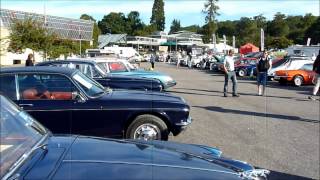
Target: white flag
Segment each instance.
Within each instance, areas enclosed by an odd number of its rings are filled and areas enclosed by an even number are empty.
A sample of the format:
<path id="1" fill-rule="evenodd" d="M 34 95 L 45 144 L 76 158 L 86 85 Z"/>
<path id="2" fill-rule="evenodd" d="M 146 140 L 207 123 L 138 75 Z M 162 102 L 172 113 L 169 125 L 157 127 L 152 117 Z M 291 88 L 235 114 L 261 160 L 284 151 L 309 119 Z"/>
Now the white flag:
<path id="1" fill-rule="evenodd" d="M 264 36 L 264 31 L 261 27 L 261 36 L 260 34 L 261 38 L 261 51 L 264 51 L 264 39 L 265 41 Z"/>
<path id="2" fill-rule="evenodd" d="M 235 48 L 235 36 L 233 36 L 233 48 Z"/>
<path id="3" fill-rule="evenodd" d="M 311 38 L 308 38 L 307 41 L 307 46 L 310 46 Z"/>
<path id="4" fill-rule="evenodd" d="M 226 37 L 227 36 L 223 35 L 224 48 L 225 50 L 226 48 Z"/>

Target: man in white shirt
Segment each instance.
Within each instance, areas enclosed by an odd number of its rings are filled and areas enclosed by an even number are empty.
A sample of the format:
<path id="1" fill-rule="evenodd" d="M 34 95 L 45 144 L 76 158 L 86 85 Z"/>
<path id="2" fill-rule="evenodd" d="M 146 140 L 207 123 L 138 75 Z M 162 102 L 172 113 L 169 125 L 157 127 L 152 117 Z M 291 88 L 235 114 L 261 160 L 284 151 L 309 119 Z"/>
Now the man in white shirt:
<path id="1" fill-rule="evenodd" d="M 236 74 L 234 70 L 235 70 L 234 66 L 233 51 L 229 49 L 228 54 L 225 58 L 224 64 L 223 66 L 225 74 L 224 94 L 224 97 L 227 97 L 228 95 L 228 80 L 231 79 L 233 84 L 233 97 L 239 97 L 239 94 L 237 92 L 237 83 Z"/>

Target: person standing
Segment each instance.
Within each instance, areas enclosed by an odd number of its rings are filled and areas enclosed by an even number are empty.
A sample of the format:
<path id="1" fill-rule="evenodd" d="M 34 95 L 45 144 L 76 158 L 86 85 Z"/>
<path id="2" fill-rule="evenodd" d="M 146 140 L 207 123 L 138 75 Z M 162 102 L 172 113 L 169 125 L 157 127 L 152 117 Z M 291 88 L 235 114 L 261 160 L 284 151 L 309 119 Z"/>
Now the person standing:
<path id="1" fill-rule="evenodd" d="M 314 96 L 316 96 L 319 90 L 320 84 L 320 51 L 319 49 L 319 54 L 317 56 L 315 61 L 313 65 L 313 70 L 315 73 L 315 77 L 314 77 L 316 81 L 316 83 L 313 89 L 312 96 L 311 94 L 308 98 L 312 100 L 315 100 Z"/>
<path id="2" fill-rule="evenodd" d="M 181 51 L 180 51 L 178 52 L 177 53 L 177 65 L 176 63 L 178 69 L 180 66 L 180 62 L 182 58 Z"/>
<path id="3" fill-rule="evenodd" d="M 151 66 L 151 70 L 155 69 L 154 68 L 154 64 L 155 64 L 156 57 L 155 53 L 152 53 L 151 56 L 150 60 Z"/>
<path id="4" fill-rule="evenodd" d="M 34 66 L 34 61 L 33 54 L 30 53 L 27 58 L 25 65 L 28 66 Z"/>
<path id="5" fill-rule="evenodd" d="M 268 71 L 272 68 L 272 64 L 269 58 L 268 57 L 268 53 L 265 51 L 264 51 L 258 62 L 256 66 L 257 74 L 257 81 L 258 95 L 261 96 L 265 94 L 265 89 L 267 81 L 268 73 Z"/>
<path id="6" fill-rule="evenodd" d="M 229 49 L 228 54 L 225 58 L 225 60 L 223 66 L 225 74 L 224 92 L 224 97 L 227 97 L 228 95 L 228 80 L 231 79 L 233 84 L 233 97 L 239 97 L 239 94 L 237 92 L 237 80 L 234 66 L 233 51 Z"/>

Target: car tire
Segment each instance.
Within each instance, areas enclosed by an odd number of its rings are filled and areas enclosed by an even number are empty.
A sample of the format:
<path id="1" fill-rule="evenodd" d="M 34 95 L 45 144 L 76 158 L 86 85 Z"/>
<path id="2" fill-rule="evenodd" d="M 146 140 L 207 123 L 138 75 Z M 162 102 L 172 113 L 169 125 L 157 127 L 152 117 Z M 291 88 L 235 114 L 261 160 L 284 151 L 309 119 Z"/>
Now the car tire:
<path id="1" fill-rule="evenodd" d="M 164 121 L 160 119 L 160 118 L 153 115 L 141 115 L 137 117 L 136 117 L 134 121 L 130 124 L 126 132 L 126 138 L 134 139 L 151 140 L 168 140 L 169 131 L 167 126 Z"/>
<path id="2" fill-rule="evenodd" d="M 293 79 L 294 85 L 299 87 L 300 86 L 302 85 L 304 80 L 303 81 L 303 77 L 298 75 L 299 76 L 295 76 Z"/>
<path id="3" fill-rule="evenodd" d="M 196 68 L 200 68 L 202 66 L 198 63 L 194 66 L 196 66 Z"/>
<path id="4" fill-rule="evenodd" d="M 246 70 L 244 69 L 240 69 L 238 72 L 238 76 L 240 77 L 244 77 L 246 74 Z"/>

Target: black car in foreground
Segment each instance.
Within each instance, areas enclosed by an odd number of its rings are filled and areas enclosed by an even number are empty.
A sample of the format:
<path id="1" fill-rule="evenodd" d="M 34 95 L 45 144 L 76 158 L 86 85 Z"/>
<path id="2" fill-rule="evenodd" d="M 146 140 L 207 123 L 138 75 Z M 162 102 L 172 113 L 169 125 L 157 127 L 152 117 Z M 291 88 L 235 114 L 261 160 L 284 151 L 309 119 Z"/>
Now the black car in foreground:
<path id="1" fill-rule="evenodd" d="M 155 139 L 167 140 L 169 134 L 178 135 L 185 127 L 191 123 L 191 119 L 189 115 L 190 108 L 182 98 L 167 93 L 138 91 L 115 91 L 105 88 L 97 82 L 75 69 L 59 67 L 37 66 L 35 67 L 27 67 L 5 68 L 0 68 L 0 91 L 16 102 L 20 106 L 48 128 L 54 133 L 61 133 L 104 136 L 112 137 L 142 139 L 148 140 Z"/>
<path id="2" fill-rule="evenodd" d="M 0 94 L 0 121 L 1 127 L 0 139 L 1 155 L 0 178 L 4 180 L 23 179 L 31 180 L 56 179 L 92 180 L 101 179 L 151 180 L 176 179 L 190 180 L 221 179 L 246 179 L 250 180 L 265 179 L 269 171 L 261 169 L 256 169 L 252 166 L 242 161 L 234 160 L 223 157 L 218 149 L 200 145 L 182 144 L 169 142 L 159 141 L 117 140 L 102 138 L 71 135 L 60 135 L 53 136 L 50 132 L 34 119 Z"/>
<path id="3" fill-rule="evenodd" d="M 158 91 L 162 91 L 162 85 L 160 81 L 156 79 L 140 77 L 136 77 L 120 75 L 108 74 L 104 68 L 104 66 L 98 65 L 95 61 L 87 59 L 75 59 L 71 60 L 59 60 L 42 62 L 35 65 L 38 66 L 50 66 L 65 67 L 73 69 L 77 69 L 86 75 L 92 78 L 98 82 L 105 87 L 116 89 L 126 89 L 137 90 Z"/>

